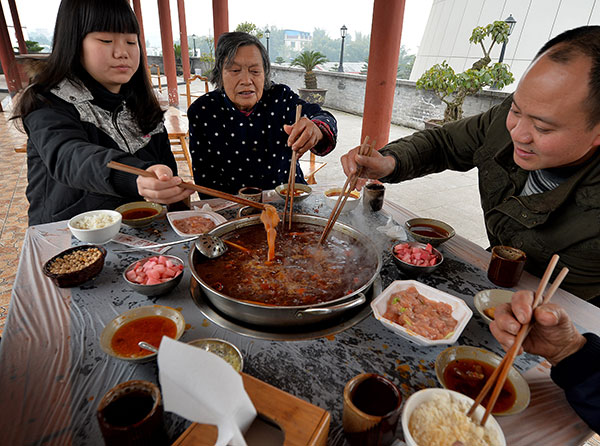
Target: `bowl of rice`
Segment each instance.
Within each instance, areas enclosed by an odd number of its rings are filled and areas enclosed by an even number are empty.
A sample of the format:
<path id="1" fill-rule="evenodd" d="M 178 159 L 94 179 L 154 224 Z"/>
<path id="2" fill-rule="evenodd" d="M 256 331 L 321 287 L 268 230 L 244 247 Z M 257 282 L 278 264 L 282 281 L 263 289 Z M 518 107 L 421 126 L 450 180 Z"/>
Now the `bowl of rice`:
<path id="1" fill-rule="evenodd" d="M 102 244 L 106 243 L 116 236 L 121 228 L 122 218 L 121 213 L 111 210 L 95 210 L 82 213 L 70 219 L 68 223 L 68 226 L 72 234 L 79 240 L 86 243 L 97 244 Z"/>
<path id="2" fill-rule="evenodd" d="M 430 388 L 418 391 L 409 397 L 405 404 L 401 419 L 402 428 L 407 446 L 453 446 L 460 444 L 467 446 L 506 446 L 506 441 L 500 426 L 493 416 L 489 416 L 484 426 L 480 426 L 479 422 L 483 416 L 485 411 L 484 407 L 478 406 L 472 418 L 466 415 L 474 401 L 470 398 L 457 392 L 445 389 Z"/>

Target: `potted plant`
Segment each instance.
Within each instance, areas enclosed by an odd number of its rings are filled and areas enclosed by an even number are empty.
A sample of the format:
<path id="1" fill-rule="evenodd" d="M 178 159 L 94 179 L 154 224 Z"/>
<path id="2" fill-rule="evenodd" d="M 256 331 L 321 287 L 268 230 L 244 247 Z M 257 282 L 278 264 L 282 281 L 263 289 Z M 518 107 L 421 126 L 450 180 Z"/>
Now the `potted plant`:
<path id="1" fill-rule="evenodd" d="M 514 78 L 507 64 L 501 63 L 490 64 L 491 60 L 490 53 L 494 45 L 506 42 L 508 38 L 509 26 L 505 21 L 496 21 L 485 26 L 475 27 L 469 40 L 473 44 L 480 44 L 484 54 L 482 58 L 475 62 L 472 67 L 461 73 L 457 73 L 444 61 L 440 64 L 436 64 L 427 71 L 417 80 L 416 85 L 418 89 L 431 90 L 446 106 L 443 120 L 432 120 L 441 124 L 463 118 L 463 104 L 466 97 L 477 94 L 486 86 L 493 86 L 500 89 L 513 82 Z M 491 39 L 489 47 L 485 46 L 484 42 L 487 38 Z M 426 121 L 426 128 L 431 126 Z"/>
<path id="2" fill-rule="evenodd" d="M 299 94 L 300 98 L 308 102 L 315 103 L 319 105 L 323 105 L 325 100 L 326 89 L 318 89 L 316 76 L 313 70 L 316 66 L 327 61 L 326 56 L 319 52 L 306 50 L 296 56 L 291 63 L 291 66 L 301 66 L 305 71 L 304 79 L 305 81 L 305 89 L 299 89 Z"/>

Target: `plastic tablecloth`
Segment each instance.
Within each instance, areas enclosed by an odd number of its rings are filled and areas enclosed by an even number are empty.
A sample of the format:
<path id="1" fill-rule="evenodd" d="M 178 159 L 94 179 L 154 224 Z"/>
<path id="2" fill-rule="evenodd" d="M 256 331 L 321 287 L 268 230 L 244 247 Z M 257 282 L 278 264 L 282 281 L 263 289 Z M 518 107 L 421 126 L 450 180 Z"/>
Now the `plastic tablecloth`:
<path id="1" fill-rule="evenodd" d="M 41 272 L 44 262 L 68 247 L 81 243 L 71 237 L 65 221 L 32 227 L 27 230 L 12 296 L 10 309 L 0 349 L 0 443 L 8 445 L 103 445 L 96 417 L 96 408 L 103 395 L 116 384 L 131 379 L 158 381 L 156 362 L 133 364 L 110 357 L 101 350 L 99 340 L 100 332 L 110 320 L 131 308 L 152 304 L 167 305 L 181 310 L 188 326 L 181 340 L 185 341 L 205 337 L 218 337 L 234 343 L 243 353 L 246 373 L 328 410 L 332 414 L 328 444 L 343 445 L 342 416 L 342 393 L 345 382 L 359 373 L 373 372 L 389 376 L 402 390 L 404 400 L 421 388 L 439 386 L 434 371 L 435 358 L 446 346 L 421 347 L 403 340 L 385 328 L 370 315 L 360 322 L 340 333 L 306 341 L 271 341 L 244 336 L 220 327 L 205 317 L 190 297 L 190 279 L 189 264 L 180 285 L 168 295 L 148 298 L 128 289 L 121 272 L 132 262 L 149 254 L 145 252 L 114 253 L 124 246 L 111 242 L 105 245 L 108 251 L 104 268 L 96 278 L 79 287 L 59 289 Z M 510 445 L 579 445 L 592 433 L 569 407 L 561 390 L 550 381 L 548 365 L 537 357 L 525 354 L 514 363 L 530 383 L 532 402 L 526 411 L 516 416 L 498 417 Z M 464 299 L 475 313 L 457 343 L 482 347 L 502 355 L 502 350 L 473 306 L 473 296 L 480 290 L 494 287 L 487 279 L 484 268 L 487 252 L 458 236 L 442 246 L 445 262 L 433 275 L 418 278 L 422 282 Z M 381 250 L 383 261 L 381 276 L 383 289 L 394 280 L 406 279 L 393 263 L 388 252 L 394 242 L 374 228 L 385 225 L 390 214 L 401 224 L 412 214 L 397 206 L 386 204 L 385 212 L 364 214 L 361 206 L 339 218 L 368 235 Z M 583 329 L 597 330 L 600 310 L 562 291 L 554 299 L 567 305 L 582 317 L 574 319 Z M 123 232 L 156 242 L 178 240 L 163 215 L 151 227 L 142 229 L 122 228 Z M 298 205 L 298 212 L 328 216 L 329 210 L 316 193 Z M 166 414 L 165 425 L 171 440 L 175 440 L 190 423 L 174 414 Z M 187 260 L 190 246 L 180 244 L 168 252 Z M 535 283 L 535 278 L 525 277 L 525 282 Z"/>

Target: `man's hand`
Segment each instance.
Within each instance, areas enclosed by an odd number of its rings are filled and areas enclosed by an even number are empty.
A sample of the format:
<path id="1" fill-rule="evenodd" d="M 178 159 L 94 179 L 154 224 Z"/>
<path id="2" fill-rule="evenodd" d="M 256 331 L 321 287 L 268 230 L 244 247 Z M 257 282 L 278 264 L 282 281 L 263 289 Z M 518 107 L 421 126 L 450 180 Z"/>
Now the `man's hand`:
<path id="1" fill-rule="evenodd" d="M 378 179 L 390 175 L 394 171 L 396 163 L 395 159 L 390 156 L 382 156 L 377 150 L 373 150 L 370 156 L 358 155 L 359 147 L 356 147 L 341 157 L 341 161 L 344 172 L 347 176 L 355 174 L 361 165 L 363 168 L 361 179 L 357 183 L 356 190 L 360 190 L 366 182 L 366 179 Z"/>
<path id="2" fill-rule="evenodd" d="M 155 174 L 155 177 L 148 177 L 138 176 L 137 181 L 138 193 L 146 199 L 146 200 L 163 204 L 171 204 L 185 199 L 195 192 L 188 189 L 184 189 L 178 186 L 184 181 L 179 177 L 174 177 L 172 171 L 168 166 L 158 164 L 150 167 L 146 170 Z"/>
<path id="3" fill-rule="evenodd" d="M 498 340 L 506 351 L 514 344 L 516 335 L 523 324 L 528 323 L 533 318 L 534 322 L 531 330 L 518 354 L 523 351 L 545 357 L 553 366 L 563 359 L 579 350 L 585 344 L 586 340 L 575 328 L 569 316 L 563 308 L 554 304 L 541 305 L 532 313 L 532 307 L 534 295 L 531 291 L 518 291 L 513 295 L 511 303 L 498 306 L 495 310 L 495 319 L 490 325 L 491 334 Z"/>
<path id="4" fill-rule="evenodd" d="M 313 122 L 304 116 L 296 123 L 292 125 L 284 125 L 283 129 L 289 136 L 287 141 L 287 145 L 297 152 L 297 157 L 300 158 L 303 154 L 317 145 L 317 144 L 324 136 L 320 128 Z"/>

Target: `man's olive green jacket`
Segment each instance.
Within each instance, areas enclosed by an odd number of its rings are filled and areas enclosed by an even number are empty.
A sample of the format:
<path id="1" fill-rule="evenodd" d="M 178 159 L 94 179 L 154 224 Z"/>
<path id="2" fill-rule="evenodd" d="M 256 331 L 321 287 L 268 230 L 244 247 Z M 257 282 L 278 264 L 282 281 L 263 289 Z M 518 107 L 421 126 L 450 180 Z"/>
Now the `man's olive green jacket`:
<path id="1" fill-rule="evenodd" d="M 474 167 L 478 169 L 480 195 L 490 245 L 507 245 L 523 249 L 528 256 L 526 269 L 540 278 L 554 252 L 560 255 L 558 272 L 565 265 L 570 271 L 561 287 L 586 300 L 600 296 L 600 156 L 596 155 L 553 191 L 527 196 L 519 196 L 529 174 L 513 161 L 513 145 L 505 123 L 512 97 L 483 114 L 447 124 L 440 129 L 418 132 L 413 135 L 390 143 L 381 150 L 382 155 L 392 155 L 397 160 L 395 172 L 381 180 L 385 182 L 398 182 L 446 170 L 467 171 Z"/>

